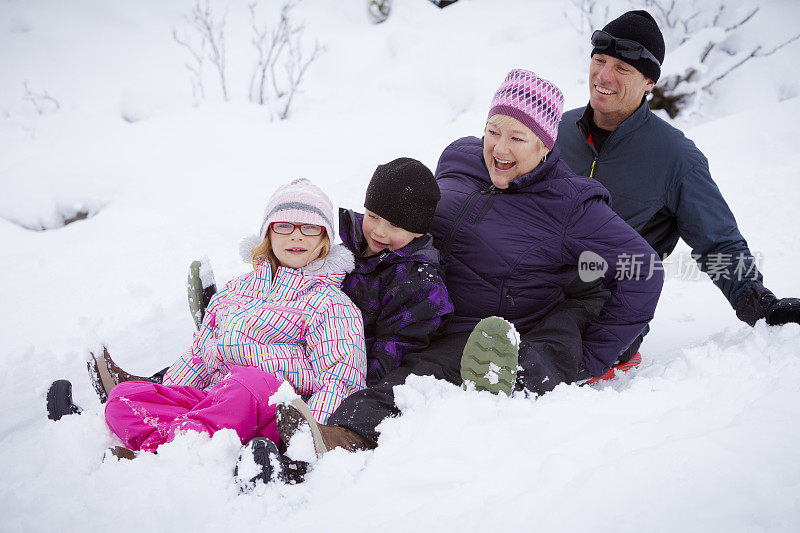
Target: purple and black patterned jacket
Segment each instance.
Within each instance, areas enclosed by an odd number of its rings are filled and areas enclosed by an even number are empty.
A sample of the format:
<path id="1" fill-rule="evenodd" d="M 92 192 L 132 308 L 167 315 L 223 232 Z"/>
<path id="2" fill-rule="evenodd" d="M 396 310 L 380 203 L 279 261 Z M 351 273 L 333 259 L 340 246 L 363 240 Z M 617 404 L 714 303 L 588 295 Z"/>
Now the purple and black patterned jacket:
<path id="1" fill-rule="evenodd" d="M 441 192 L 431 231 L 447 269 L 448 289 L 457 310 L 446 333 L 469 331 L 483 318 L 496 315 L 511 321 L 524 335 L 565 298 L 563 289 L 577 278 L 579 262 L 604 262 L 605 269 L 598 274 L 611 294 L 603 309 L 583 333 L 584 364 L 594 376 L 601 376 L 642 331 L 653 316 L 663 283 L 663 269 L 656 253 L 645 240 L 611 209 L 609 192 L 593 179 L 576 175 L 560 158 L 560 148 L 553 149 L 545 161 L 529 173 L 514 179 L 506 190 L 493 186 L 483 155 L 482 139 L 465 137 L 450 144 L 441 155 L 435 175 Z"/>
<path id="2" fill-rule="evenodd" d="M 340 208 L 339 232 L 343 243 L 355 255 L 355 268 L 343 281 L 342 290 L 359 307 L 363 316 L 367 358 L 367 386 L 373 385 L 389 372 L 400 366 L 403 355 L 425 349 L 434 335 L 443 331 L 454 310 L 443 279 L 443 268 L 439 262 L 439 252 L 433 247 L 431 234 L 423 235 L 397 251 L 385 250 L 368 258 L 363 256 L 366 246 L 362 231 L 363 214 Z"/>

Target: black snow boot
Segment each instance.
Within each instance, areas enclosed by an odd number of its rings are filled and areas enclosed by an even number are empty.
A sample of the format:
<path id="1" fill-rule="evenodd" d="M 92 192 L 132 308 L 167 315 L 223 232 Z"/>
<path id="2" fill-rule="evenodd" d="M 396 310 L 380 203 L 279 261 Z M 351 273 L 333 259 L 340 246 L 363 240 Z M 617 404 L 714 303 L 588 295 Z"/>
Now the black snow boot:
<path id="1" fill-rule="evenodd" d="M 255 437 L 242 449 L 234 471 L 234 479 L 242 492 L 249 492 L 254 488 L 256 483 L 260 481 L 266 484 L 273 481 L 277 481 L 288 484 L 296 484 L 302 482 L 308 470 L 308 463 L 290 459 L 279 452 L 275 443 L 269 439 L 262 437 Z M 251 458 L 254 463 L 249 463 Z"/>
<path id="2" fill-rule="evenodd" d="M 55 421 L 59 420 L 64 416 L 74 414 L 80 414 L 81 408 L 74 404 L 72 398 L 72 386 L 70 380 L 55 380 L 51 385 L 47 393 L 47 406 L 48 418 Z"/>

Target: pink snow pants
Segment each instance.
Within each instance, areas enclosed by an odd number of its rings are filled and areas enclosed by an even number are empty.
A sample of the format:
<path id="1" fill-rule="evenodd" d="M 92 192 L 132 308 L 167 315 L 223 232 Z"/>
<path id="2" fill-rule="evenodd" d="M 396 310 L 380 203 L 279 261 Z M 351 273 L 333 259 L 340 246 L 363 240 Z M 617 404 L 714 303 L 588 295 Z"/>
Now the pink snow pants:
<path id="1" fill-rule="evenodd" d="M 274 406 L 269 405 L 269 399 L 283 381 L 273 375 L 253 367 L 233 366 L 229 375 L 222 381 L 207 391 L 188 386 L 168 386 L 142 381 L 131 381 L 120 383 L 111 390 L 104 410 L 108 427 L 123 441 L 125 447 L 134 450 L 154 451 L 162 444 L 172 441 L 178 433 L 192 430 L 213 435 L 216 431 L 226 428 L 234 429 L 244 445 L 255 436 L 264 436 L 279 444 Z"/>

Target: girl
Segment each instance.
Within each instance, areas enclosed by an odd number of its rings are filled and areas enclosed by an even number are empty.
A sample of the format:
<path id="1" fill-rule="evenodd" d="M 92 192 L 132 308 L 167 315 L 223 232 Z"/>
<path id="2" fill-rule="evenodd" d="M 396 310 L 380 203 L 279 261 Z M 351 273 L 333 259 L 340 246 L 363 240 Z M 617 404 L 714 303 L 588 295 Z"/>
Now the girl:
<path id="1" fill-rule="evenodd" d="M 333 211 L 329 198 L 309 181 L 302 179 L 279 187 L 268 203 L 259 235 L 244 240 L 241 252 L 251 261 L 254 271 L 234 279 L 212 298 L 202 324 L 189 351 L 168 369 L 161 384 L 144 381 L 126 381 L 111 389 L 105 409 L 107 424 L 126 446 L 113 451 L 116 456 L 131 456 L 130 451 L 153 451 L 182 432 L 190 430 L 212 434 L 221 428 L 235 429 L 243 444 L 258 436 L 279 443 L 274 407 L 268 400 L 285 379 L 306 400 L 314 419 L 322 424 L 346 396 L 364 387 L 366 363 L 361 313 L 339 288 L 346 273 L 353 269 L 353 256 L 344 246 L 331 246 Z"/>

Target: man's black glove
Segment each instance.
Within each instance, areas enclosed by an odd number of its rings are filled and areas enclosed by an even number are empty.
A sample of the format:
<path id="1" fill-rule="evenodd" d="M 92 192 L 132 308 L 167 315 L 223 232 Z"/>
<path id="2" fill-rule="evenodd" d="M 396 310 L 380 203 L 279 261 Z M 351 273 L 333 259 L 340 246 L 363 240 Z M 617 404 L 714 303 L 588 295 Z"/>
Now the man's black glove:
<path id="1" fill-rule="evenodd" d="M 783 298 L 775 301 L 769 310 L 766 316 L 766 320 L 767 324 L 772 326 L 777 325 L 781 325 L 789 323 L 796 323 L 800 324 L 800 298 Z"/>
<path id="2" fill-rule="evenodd" d="M 759 283 L 751 283 L 745 287 L 736 302 L 735 308 L 737 317 L 752 326 L 761 318 L 765 318 L 768 325 L 780 325 L 788 323 L 800 323 L 800 298 L 788 298 L 778 299 L 774 294 Z"/>

